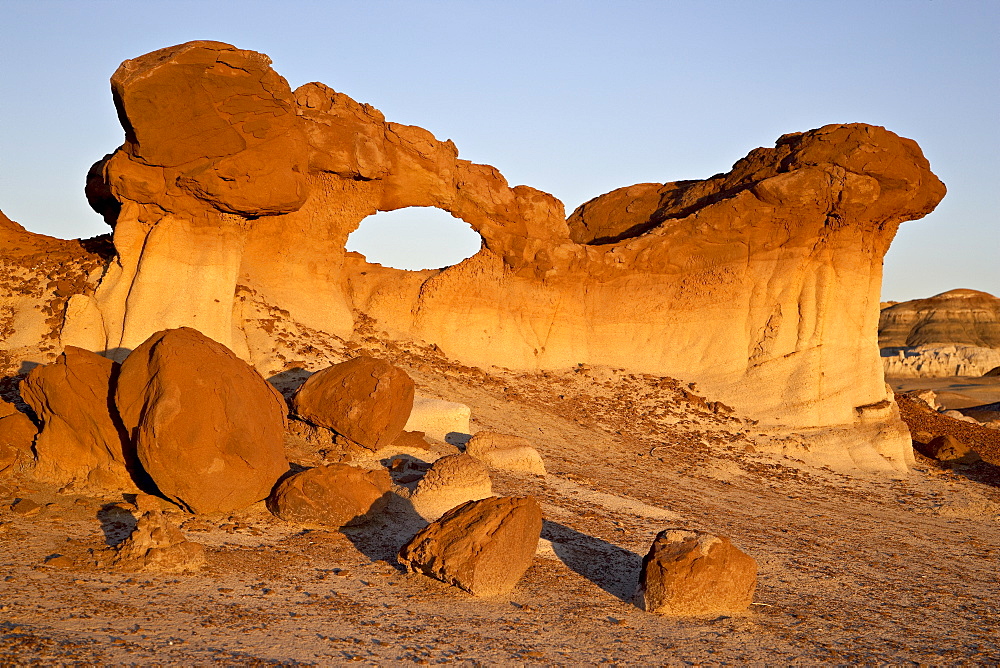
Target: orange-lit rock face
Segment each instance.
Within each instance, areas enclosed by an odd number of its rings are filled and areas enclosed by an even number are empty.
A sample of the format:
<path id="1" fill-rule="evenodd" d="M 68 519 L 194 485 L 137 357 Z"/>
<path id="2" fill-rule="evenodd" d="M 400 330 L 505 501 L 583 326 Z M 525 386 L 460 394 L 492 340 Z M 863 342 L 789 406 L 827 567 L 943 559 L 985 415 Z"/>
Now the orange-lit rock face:
<path id="1" fill-rule="evenodd" d="M 583 204 L 567 219 L 557 198 L 525 186 L 510 187 L 496 169 L 459 159 L 456 147 L 419 128 L 386 122 L 379 111 L 315 82 L 292 92 L 263 55 L 212 42 L 194 42 L 125 62 L 111 80 L 128 141 L 91 174 L 91 199 L 105 211 L 117 211 L 115 242 L 119 255 L 92 296 L 72 299 L 63 341 L 96 350 L 132 348 L 157 330 L 188 325 L 229 346 L 267 372 L 278 368 L 280 343 L 258 325 L 273 316 L 331 335 L 350 337 L 357 312 L 372 318 L 393 338 L 424 340 L 465 364 L 557 369 L 586 361 L 696 381 L 708 392 L 770 426 L 850 428 L 859 448 L 851 460 L 871 459 L 870 441 L 893 444 L 880 453 L 905 461 L 905 431 L 887 406 L 876 340 L 882 258 L 900 222 L 921 217 L 933 209 L 945 192 L 915 143 L 866 124 L 836 125 L 780 138 L 774 148 L 756 148 L 727 174 L 703 181 L 630 186 Z M 481 252 L 443 271 L 406 272 L 374 266 L 343 250 L 346 238 L 368 214 L 410 206 L 436 206 L 468 222 L 485 240 Z"/>

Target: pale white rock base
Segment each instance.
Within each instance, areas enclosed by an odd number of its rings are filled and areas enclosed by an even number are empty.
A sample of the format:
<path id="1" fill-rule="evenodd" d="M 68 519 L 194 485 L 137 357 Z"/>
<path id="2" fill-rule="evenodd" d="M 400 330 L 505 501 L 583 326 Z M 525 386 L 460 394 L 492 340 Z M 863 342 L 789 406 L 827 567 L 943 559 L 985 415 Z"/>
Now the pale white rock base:
<path id="1" fill-rule="evenodd" d="M 980 376 L 1000 365 L 1000 350 L 973 346 L 956 345 L 928 346 L 889 348 L 882 348 L 881 352 L 885 375 L 894 378 L 921 377 Z"/>
<path id="2" fill-rule="evenodd" d="M 468 405 L 433 398 L 416 396 L 414 400 L 413 408 L 405 427 L 405 431 L 420 431 L 430 438 L 448 442 L 450 434 L 468 435 L 470 431 L 471 409 Z"/>

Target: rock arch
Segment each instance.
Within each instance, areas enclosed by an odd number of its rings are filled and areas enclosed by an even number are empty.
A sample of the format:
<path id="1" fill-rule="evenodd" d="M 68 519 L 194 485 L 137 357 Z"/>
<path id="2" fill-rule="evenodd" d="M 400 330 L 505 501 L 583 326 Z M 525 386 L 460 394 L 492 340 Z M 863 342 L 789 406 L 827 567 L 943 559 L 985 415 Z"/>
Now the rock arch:
<path id="1" fill-rule="evenodd" d="M 69 304 L 63 342 L 95 350 L 128 349 L 164 327 L 194 326 L 270 372 L 282 343 L 266 335 L 266 320 L 288 320 L 305 330 L 347 339 L 361 314 L 395 338 L 425 340 L 467 364 L 529 369 L 559 368 L 586 362 L 697 381 L 705 390 L 775 429 L 826 434 L 818 439 L 864 467 L 904 467 L 910 446 L 883 382 L 876 340 L 882 259 L 899 223 L 931 212 L 945 191 L 914 142 L 867 124 L 835 125 L 781 137 L 773 148 L 756 148 L 724 174 L 702 181 L 632 186 L 595 198 L 566 218 L 561 201 L 527 186 L 511 187 L 495 168 L 460 159 L 455 145 L 417 127 L 388 122 L 378 110 L 315 82 L 291 91 L 264 55 L 215 42 L 191 42 L 124 62 L 111 81 L 126 134 L 126 142 L 91 173 L 92 201 L 119 203 L 113 240 L 119 253 L 92 295 L 78 294 Z M 485 240 L 482 252 L 440 272 L 376 271 L 344 249 L 347 236 L 369 214 L 413 206 L 437 206 L 468 222 Z"/>

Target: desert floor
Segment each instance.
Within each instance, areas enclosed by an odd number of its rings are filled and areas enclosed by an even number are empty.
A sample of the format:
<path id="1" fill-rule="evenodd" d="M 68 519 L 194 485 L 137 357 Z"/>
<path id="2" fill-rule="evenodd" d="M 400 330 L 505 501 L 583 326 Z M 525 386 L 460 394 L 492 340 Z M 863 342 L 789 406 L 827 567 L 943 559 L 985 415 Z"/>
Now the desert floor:
<path id="1" fill-rule="evenodd" d="M 1000 377 L 948 377 L 944 378 L 892 378 L 886 379 L 896 392 L 908 392 L 916 390 L 932 390 L 936 393 L 938 403 L 949 410 L 1000 402 Z"/>
<path id="2" fill-rule="evenodd" d="M 412 514 L 398 504 L 375 523 L 341 531 L 307 531 L 276 519 L 260 505 L 233 517 L 201 517 L 170 513 L 189 538 L 207 546 L 209 565 L 200 575 L 123 574 L 95 565 L 106 548 L 126 535 L 135 520 L 118 497 L 96 498 L 67 495 L 24 480 L 0 479 L 0 662 L 181 664 L 356 663 L 375 665 L 456 663 L 528 665 L 738 663 L 1000 663 L 1000 488 L 922 458 L 906 479 L 842 474 L 775 453 L 750 423 L 707 409 L 674 381 L 587 368 L 547 374 L 491 373 L 403 355 L 398 361 L 410 371 L 421 393 L 471 405 L 475 430 L 490 429 L 529 437 L 546 459 L 547 477 L 495 474 L 495 493 L 537 496 L 547 517 L 538 556 L 512 596 L 483 601 L 421 575 L 403 573 L 393 555 L 416 530 Z M 656 533 L 667 527 L 697 528 L 726 535 L 759 562 L 759 584 L 751 611 L 737 616 L 677 619 L 649 615 L 631 604 L 641 559 Z M 19 516 L 8 508 L 16 498 L 29 498 L 44 505 L 35 515 Z"/>

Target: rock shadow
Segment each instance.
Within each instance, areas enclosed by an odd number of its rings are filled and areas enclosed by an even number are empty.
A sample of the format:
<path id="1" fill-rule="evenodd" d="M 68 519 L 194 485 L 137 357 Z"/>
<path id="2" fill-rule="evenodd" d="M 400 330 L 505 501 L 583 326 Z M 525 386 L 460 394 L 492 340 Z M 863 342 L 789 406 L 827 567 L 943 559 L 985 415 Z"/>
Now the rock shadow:
<path id="1" fill-rule="evenodd" d="M 273 375 L 267 379 L 269 383 L 279 391 L 286 400 L 290 404 L 292 398 L 301 386 L 313 373 L 300 367 L 294 367 Z"/>
<path id="2" fill-rule="evenodd" d="M 558 523 L 544 520 L 541 538 L 551 541 L 553 550 L 558 558 L 569 568 L 592 582 L 607 592 L 626 603 L 632 602 L 642 565 L 642 557 L 630 551 L 597 538 L 582 533 Z"/>
<path id="3" fill-rule="evenodd" d="M 445 442 L 451 445 L 458 447 L 460 450 L 464 451 L 467 444 L 471 439 L 473 435 L 460 432 L 448 432 L 445 436 Z"/>
<path id="4" fill-rule="evenodd" d="M 97 512 L 96 516 L 100 523 L 105 539 L 105 544 L 109 547 L 115 547 L 128 537 L 136 529 L 137 521 L 132 512 L 118 504 L 106 504 Z"/>
<path id="5" fill-rule="evenodd" d="M 972 464 L 962 465 L 954 465 L 950 467 L 953 472 L 966 478 L 976 483 L 1000 488 L 1000 466 L 984 461 L 979 461 Z"/>
<path id="6" fill-rule="evenodd" d="M 26 376 L 35 368 L 42 365 L 38 362 L 26 361 L 22 361 L 20 365 L 19 369 L 17 373 L 18 376 Z"/>
<path id="7" fill-rule="evenodd" d="M 405 570 L 399 563 L 397 558 L 400 550 L 406 544 L 422 529 L 429 523 L 417 513 L 410 500 L 394 492 L 390 492 L 391 496 L 388 504 L 384 511 L 364 524 L 352 527 L 345 527 L 340 530 L 357 550 L 373 561 L 384 561 L 401 571 Z"/>

